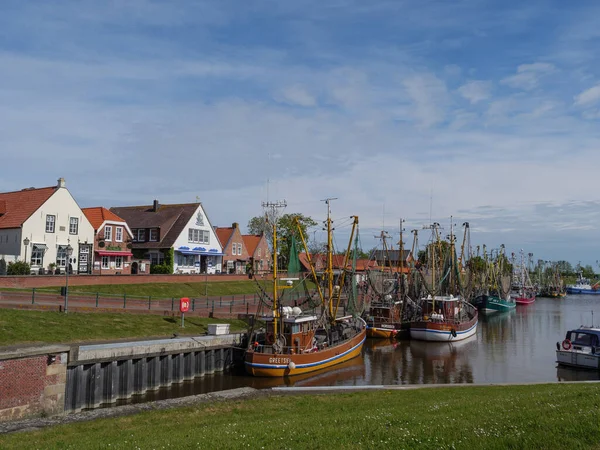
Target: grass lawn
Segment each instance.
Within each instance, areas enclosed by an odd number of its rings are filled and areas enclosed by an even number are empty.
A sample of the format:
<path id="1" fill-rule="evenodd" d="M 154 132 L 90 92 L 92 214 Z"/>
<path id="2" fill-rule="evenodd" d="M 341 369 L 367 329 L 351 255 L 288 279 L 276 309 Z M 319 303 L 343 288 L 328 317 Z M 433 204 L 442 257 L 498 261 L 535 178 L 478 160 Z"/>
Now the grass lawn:
<path id="1" fill-rule="evenodd" d="M 179 409 L 144 412 L 137 415 L 64 425 L 39 431 L 0 436 L 0 448 L 100 448 L 121 449 L 200 448 L 213 449 L 226 448 L 279 449 L 352 448 L 477 449 L 517 449 L 538 448 L 555 449 L 600 448 L 600 386 L 587 384 L 571 385 L 552 385 L 423 389 L 410 391 L 377 391 L 347 394 L 285 396 L 205 404 Z"/>
<path id="2" fill-rule="evenodd" d="M 66 314 L 57 312 L 4 309 L 0 309 L 0 345 L 8 345 L 26 343 L 66 343 L 86 341 L 141 337 L 151 337 L 166 336 L 171 337 L 174 333 L 196 335 L 205 333 L 210 323 L 230 323 L 230 331 L 241 331 L 248 328 L 243 321 L 227 319 L 214 319 L 194 317 L 185 317 L 185 328 L 180 328 L 180 319 L 155 315 L 127 314 L 93 313 L 71 313 Z"/>

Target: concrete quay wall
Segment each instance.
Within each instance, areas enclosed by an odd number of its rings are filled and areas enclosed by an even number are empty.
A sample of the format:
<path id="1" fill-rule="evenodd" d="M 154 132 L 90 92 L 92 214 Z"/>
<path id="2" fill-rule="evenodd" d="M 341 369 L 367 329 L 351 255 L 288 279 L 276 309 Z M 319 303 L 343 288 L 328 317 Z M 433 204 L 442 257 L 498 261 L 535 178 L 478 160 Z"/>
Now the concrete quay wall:
<path id="1" fill-rule="evenodd" d="M 188 337 L 168 339 L 108 343 L 91 345 L 16 347 L 0 349 L 0 422 L 27 418 L 70 413 L 112 404 L 139 395 L 232 368 L 242 339 L 242 334 Z"/>

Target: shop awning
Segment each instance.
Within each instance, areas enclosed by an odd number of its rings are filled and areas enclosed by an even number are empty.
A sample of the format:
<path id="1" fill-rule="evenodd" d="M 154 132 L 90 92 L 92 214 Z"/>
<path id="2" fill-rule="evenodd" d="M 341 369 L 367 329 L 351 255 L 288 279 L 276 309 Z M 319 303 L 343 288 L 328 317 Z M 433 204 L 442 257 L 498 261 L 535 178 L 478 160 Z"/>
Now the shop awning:
<path id="1" fill-rule="evenodd" d="M 46 244 L 33 244 L 33 248 L 43 250 L 47 250 L 48 248 Z"/>
<path id="2" fill-rule="evenodd" d="M 97 250 L 95 251 L 98 255 L 103 256 L 132 256 L 134 255 L 130 252 L 126 251 L 101 251 Z"/>

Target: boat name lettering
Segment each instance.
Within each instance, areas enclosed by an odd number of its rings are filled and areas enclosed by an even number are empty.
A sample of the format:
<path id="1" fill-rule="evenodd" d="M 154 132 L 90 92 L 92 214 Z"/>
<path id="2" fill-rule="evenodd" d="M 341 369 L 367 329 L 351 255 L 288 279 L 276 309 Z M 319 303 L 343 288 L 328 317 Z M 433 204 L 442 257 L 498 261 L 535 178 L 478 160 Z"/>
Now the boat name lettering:
<path id="1" fill-rule="evenodd" d="M 274 364 L 289 364 L 290 360 L 289 358 L 269 358 L 269 363 Z"/>

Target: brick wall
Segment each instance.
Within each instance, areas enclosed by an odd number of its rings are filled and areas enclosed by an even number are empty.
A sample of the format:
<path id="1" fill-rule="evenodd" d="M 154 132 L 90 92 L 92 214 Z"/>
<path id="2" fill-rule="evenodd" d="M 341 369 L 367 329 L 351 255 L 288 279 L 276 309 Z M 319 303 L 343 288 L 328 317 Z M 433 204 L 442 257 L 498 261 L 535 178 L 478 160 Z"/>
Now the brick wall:
<path id="1" fill-rule="evenodd" d="M 162 283 L 198 283 L 207 280 L 210 282 L 233 281 L 249 280 L 247 275 L 214 275 L 194 274 L 172 275 L 139 275 L 69 275 L 69 286 L 96 285 L 129 284 Z M 55 275 L 49 276 L 39 275 L 31 276 L 0 276 L 0 288 L 29 288 L 61 286 L 65 286 L 65 275 Z"/>
<path id="2" fill-rule="evenodd" d="M 29 416 L 58 414 L 64 411 L 64 400 L 66 379 L 67 353 L 51 354 L 56 359 L 52 361 L 47 353 L 12 359 L 0 360 L 0 421 L 13 420 Z"/>

